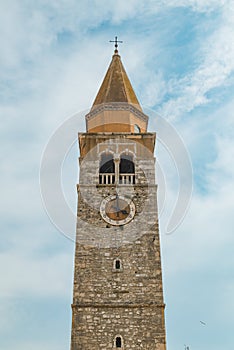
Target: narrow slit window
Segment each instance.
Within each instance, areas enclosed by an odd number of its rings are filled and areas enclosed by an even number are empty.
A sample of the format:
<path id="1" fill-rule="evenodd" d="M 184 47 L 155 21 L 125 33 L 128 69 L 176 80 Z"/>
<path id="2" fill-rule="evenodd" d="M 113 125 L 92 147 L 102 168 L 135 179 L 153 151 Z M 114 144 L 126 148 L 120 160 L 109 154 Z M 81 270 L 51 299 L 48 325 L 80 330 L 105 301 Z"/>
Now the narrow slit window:
<path id="1" fill-rule="evenodd" d="M 115 344 L 116 342 L 116 348 L 122 348 L 122 341 L 121 337 L 116 337 Z"/>
<path id="2" fill-rule="evenodd" d="M 120 260 L 116 260 L 115 263 L 115 268 L 116 270 L 120 270 L 121 268 L 121 264 Z"/>

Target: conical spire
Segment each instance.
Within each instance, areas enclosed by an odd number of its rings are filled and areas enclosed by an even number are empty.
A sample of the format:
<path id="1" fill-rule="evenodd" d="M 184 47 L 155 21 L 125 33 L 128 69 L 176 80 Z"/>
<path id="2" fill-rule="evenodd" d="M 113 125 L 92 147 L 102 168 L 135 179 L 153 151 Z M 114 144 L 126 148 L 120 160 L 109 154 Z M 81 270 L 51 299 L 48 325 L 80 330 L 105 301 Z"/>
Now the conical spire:
<path id="1" fill-rule="evenodd" d="M 117 50 L 118 42 L 116 37 L 114 55 L 112 56 L 112 60 L 90 111 L 86 116 L 86 126 L 87 132 L 96 133 L 110 132 L 129 133 L 143 133 L 147 131 L 148 117 L 143 112 L 124 68 Z"/>
<path id="2" fill-rule="evenodd" d="M 104 79 L 100 88 L 93 104 L 92 109 L 101 104 L 121 102 L 128 103 L 134 105 L 138 110 L 142 111 L 141 107 L 133 89 L 133 88 L 124 68 L 117 50 L 115 50 L 113 57 Z"/>

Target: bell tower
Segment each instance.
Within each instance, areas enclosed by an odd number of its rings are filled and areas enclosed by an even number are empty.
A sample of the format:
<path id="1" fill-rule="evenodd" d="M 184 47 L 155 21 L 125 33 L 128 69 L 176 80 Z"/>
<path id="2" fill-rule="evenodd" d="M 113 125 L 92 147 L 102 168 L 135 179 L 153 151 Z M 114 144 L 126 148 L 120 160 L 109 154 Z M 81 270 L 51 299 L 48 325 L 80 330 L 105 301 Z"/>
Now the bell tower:
<path id="1" fill-rule="evenodd" d="M 155 162 L 154 153 L 156 133 L 147 131 L 148 118 L 143 112 L 121 61 L 117 47 L 109 67 L 90 111 L 86 116 L 86 132 L 78 135 L 80 151 L 80 173 L 77 188 L 78 196 L 76 246 L 74 265 L 74 288 L 73 293 L 71 350 L 143 349 L 166 350 L 163 292 L 157 205 L 157 186 L 155 182 Z"/>

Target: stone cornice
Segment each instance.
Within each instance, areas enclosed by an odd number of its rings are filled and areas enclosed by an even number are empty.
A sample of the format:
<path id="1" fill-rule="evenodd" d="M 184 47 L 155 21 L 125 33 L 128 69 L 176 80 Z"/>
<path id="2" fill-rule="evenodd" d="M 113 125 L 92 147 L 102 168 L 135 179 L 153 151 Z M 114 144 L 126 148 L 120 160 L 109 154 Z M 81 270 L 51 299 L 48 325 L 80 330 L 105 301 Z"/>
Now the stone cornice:
<path id="1" fill-rule="evenodd" d="M 127 303 L 116 304 L 108 303 L 81 303 L 71 304 L 71 307 L 74 308 L 86 308 L 90 307 L 95 308 L 133 308 L 150 307 L 165 308 L 166 304 L 159 304 L 154 302 L 144 303 L 130 303 L 131 302 Z"/>
<path id="2" fill-rule="evenodd" d="M 87 122 L 89 120 L 90 120 L 96 116 L 98 114 L 103 111 L 119 111 L 123 110 L 126 111 L 126 110 L 131 112 L 145 122 L 148 123 L 148 116 L 146 115 L 138 109 L 133 105 L 128 103 L 120 102 L 113 102 L 111 103 L 104 103 L 94 107 L 85 117 Z"/>

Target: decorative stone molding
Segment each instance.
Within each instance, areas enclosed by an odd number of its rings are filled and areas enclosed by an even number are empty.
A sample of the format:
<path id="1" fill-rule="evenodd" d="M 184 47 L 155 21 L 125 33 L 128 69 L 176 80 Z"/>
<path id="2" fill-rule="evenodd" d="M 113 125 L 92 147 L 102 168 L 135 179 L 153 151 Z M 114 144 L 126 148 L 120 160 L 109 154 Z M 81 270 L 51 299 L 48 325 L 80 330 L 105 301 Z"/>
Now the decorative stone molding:
<path id="1" fill-rule="evenodd" d="M 85 117 L 86 119 L 86 121 L 88 121 L 94 118 L 95 116 L 103 111 L 119 111 L 123 110 L 126 111 L 126 110 L 131 112 L 136 115 L 140 119 L 145 122 L 148 123 L 148 116 L 146 115 L 138 109 L 133 105 L 128 103 L 120 102 L 115 102 L 117 103 L 111 102 L 113 103 L 104 103 L 94 107 Z"/>

